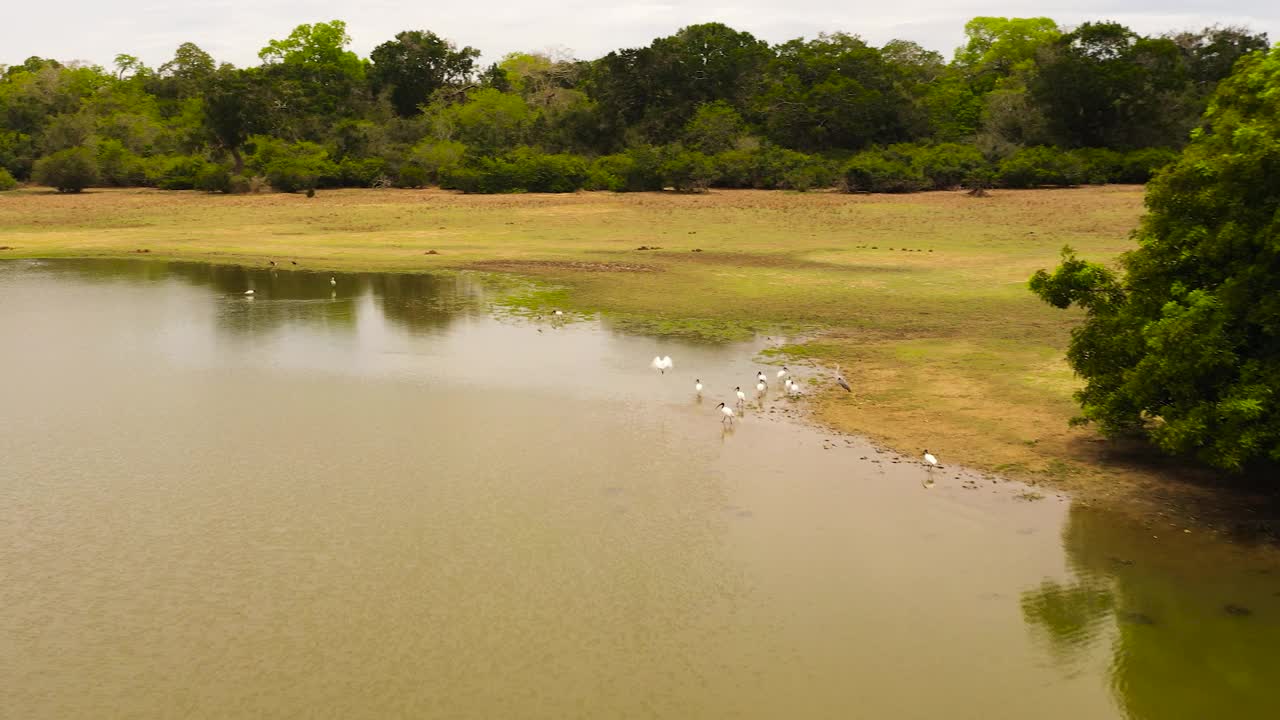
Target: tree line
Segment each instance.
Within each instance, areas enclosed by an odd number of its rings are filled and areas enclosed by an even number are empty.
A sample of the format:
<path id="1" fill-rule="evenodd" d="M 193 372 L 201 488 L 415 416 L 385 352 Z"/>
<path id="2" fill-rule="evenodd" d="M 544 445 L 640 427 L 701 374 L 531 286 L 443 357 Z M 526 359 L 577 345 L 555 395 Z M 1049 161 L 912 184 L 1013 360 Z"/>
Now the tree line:
<path id="1" fill-rule="evenodd" d="M 127 54 L 117 55 L 112 69 L 35 57 L 0 70 L 0 188 L 28 179 L 71 191 L 93 185 L 244 191 L 266 186 L 285 192 L 326 187 L 439 186 L 473 192 L 605 190 L 624 191 L 737 187 L 805 189 L 836 186 L 852 191 L 903 192 L 965 185 L 1023 187 L 1145 181 L 1187 142 L 1216 86 L 1242 57 L 1268 48 L 1267 37 L 1235 26 L 1145 37 L 1115 22 L 1090 22 L 1068 30 L 1047 18 L 976 17 L 965 26 L 966 40 L 950 60 L 911 41 L 894 40 L 878 48 L 849 33 L 834 33 L 772 45 L 719 23 L 692 25 L 642 47 L 617 50 L 590 62 L 548 53 L 514 53 L 485 68 L 477 51 L 424 30 L 403 31 L 362 58 L 351 50 L 343 21 L 298 25 L 288 37 L 267 42 L 253 68 L 221 63 L 192 43 L 182 43 L 171 60 L 154 69 Z"/>

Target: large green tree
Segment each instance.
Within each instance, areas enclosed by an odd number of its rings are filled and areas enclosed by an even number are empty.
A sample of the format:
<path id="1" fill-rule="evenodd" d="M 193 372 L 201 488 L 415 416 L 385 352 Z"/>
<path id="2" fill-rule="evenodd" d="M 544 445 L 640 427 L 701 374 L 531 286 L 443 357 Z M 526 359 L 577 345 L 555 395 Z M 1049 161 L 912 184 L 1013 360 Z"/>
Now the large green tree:
<path id="1" fill-rule="evenodd" d="M 336 118 L 352 117 L 359 114 L 368 104 L 365 61 L 347 48 L 351 41 L 343 21 L 335 20 L 327 23 L 304 24 L 296 27 L 287 38 L 271 41 L 259 51 L 271 95 L 270 109 L 275 117 L 269 121 L 291 136 L 303 138 L 321 138 Z"/>
<path id="2" fill-rule="evenodd" d="M 784 146 L 811 151 L 824 148 L 857 149 L 873 143 L 890 143 L 909 139 L 926 125 L 925 115 L 899 81 L 901 71 L 888 63 L 880 51 L 852 35 L 837 33 L 807 41 L 799 39 L 780 45 L 769 71 L 767 87 L 758 98 L 757 107 L 769 138 Z"/>
<path id="3" fill-rule="evenodd" d="M 1182 139 L 1199 108 L 1185 104 L 1188 81 L 1183 54 L 1174 42 L 1166 38 L 1146 38 L 1117 23 L 1087 23 L 1056 40 L 1041 56 L 1031 90 L 1047 121 L 1054 141 L 1068 147 L 1140 147 L 1174 145 Z"/>
<path id="4" fill-rule="evenodd" d="M 405 117 L 417 114 L 434 92 L 443 87 L 465 84 L 472 78 L 480 51 L 468 46 L 459 49 L 451 42 L 431 32 L 414 30 L 397 33 L 394 40 L 381 44 L 373 50 L 370 56 L 372 63 L 369 76 L 375 93 L 388 92 L 393 106 L 398 114 Z"/>
<path id="5" fill-rule="evenodd" d="M 956 51 L 954 65 L 967 76 L 977 92 L 982 93 L 995 88 L 1002 80 L 1026 71 L 1033 63 L 1040 49 L 1058 39 L 1061 33 L 1055 21 L 1047 17 L 1015 18 L 983 16 L 971 19 L 965 26 L 966 43 Z"/>
<path id="6" fill-rule="evenodd" d="M 1106 434 L 1141 432 L 1167 452 L 1193 455 L 1214 466 L 1239 470 L 1254 462 L 1280 460 L 1280 130 L 1280 46 L 1267 53 L 1249 54 L 1220 86 L 1193 139 L 1177 163 L 1155 179 L 1147 192 L 1148 211 L 1136 236 L 1140 247 L 1122 258 L 1122 275 L 1069 254 L 1052 274 L 1042 270 L 1031 281 L 1032 290 L 1056 307 L 1078 306 L 1087 310 L 1087 320 L 1074 332 L 1067 358 L 1087 384 L 1078 394 L 1084 419 L 1096 422 Z"/>
<path id="7" fill-rule="evenodd" d="M 614 128 L 618 137 L 629 127 L 644 140 L 661 143 L 678 136 L 697 108 L 706 103 L 723 101 L 739 112 L 745 112 L 758 92 L 763 76 L 772 54 L 767 44 L 748 33 L 734 30 L 718 22 L 685 27 L 672 36 L 656 39 L 649 47 L 611 52 L 594 65 L 589 86 L 592 98 L 599 103 L 604 123 Z"/>

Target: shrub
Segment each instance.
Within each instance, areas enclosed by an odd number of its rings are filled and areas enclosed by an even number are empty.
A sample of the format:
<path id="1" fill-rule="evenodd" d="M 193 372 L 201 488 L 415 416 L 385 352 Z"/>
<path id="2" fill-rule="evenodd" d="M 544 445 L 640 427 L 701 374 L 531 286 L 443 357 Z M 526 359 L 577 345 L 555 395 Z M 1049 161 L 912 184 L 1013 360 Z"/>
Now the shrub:
<path id="1" fill-rule="evenodd" d="M 857 154 L 846 163 L 843 170 L 844 185 L 846 192 L 904 193 L 918 191 L 928 187 L 929 183 L 919 169 L 906 159 L 883 151 L 871 150 Z"/>
<path id="2" fill-rule="evenodd" d="M 608 190 L 617 192 L 661 191 L 665 184 L 662 170 L 663 158 L 658 149 L 651 146 L 637 146 L 620 153 L 599 157 L 590 165 L 584 187 L 593 190 Z"/>
<path id="3" fill-rule="evenodd" d="M 413 147 L 406 158 L 406 163 L 417 166 L 423 172 L 425 181 L 418 184 L 439 184 L 442 173 L 453 168 L 459 167 L 464 163 L 467 153 L 467 146 L 461 142 L 424 140 Z"/>
<path id="4" fill-rule="evenodd" d="M 228 188 L 228 192 L 235 194 L 253 193 L 260 192 L 260 187 L 254 183 L 257 178 L 251 178 L 241 175 L 231 175 L 229 181 Z"/>
<path id="5" fill-rule="evenodd" d="M 912 161 L 933 189 L 943 190 L 956 188 L 988 175 L 991 166 L 976 146 L 953 143 L 943 143 L 936 145 L 919 147 L 914 149 Z"/>
<path id="6" fill-rule="evenodd" d="M 1118 183 L 1145 183 L 1152 179 L 1157 172 L 1176 161 L 1180 155 L 1177 151 L 1167 148 L 1148 148 L 1130 152 L 1121 157 L 1116 171 L 1110 181 Z"/>
<path id="7" fill-rule="evenodd" d="M 147 183 L 146 165 L 145 160 L 128 149 L 119 140 L 107 139 L 99 142 L 97 148 L 97 158 L 101 182 L 106 185 L 122 187 L 143 185 Z"/>
<path id="8" fill-rule="evenodd" d="M 1090 184 L 1105 184 L 1113 181 L 1120 173 L 1123 157 L 1121 153 L 1105 148 L 1083 148 L 1071 151 L 1070 155 L 1082 165 L 1082 182 Z"/>
<path id="9" fill-rule="evenodd" d="M 56 188 L 59 192 L 76 193 L 97 183 L 99 179 L 99 172 L 96 159 L 92 151 L 84 147 L 75 147 L 62 150 L 40 159 L 35 165 L 33 175 L 36 182 Z"/>
<path id="10" fill-rule="evenodd" d="M 469 193 L 534 192 L 555 193 L 572 192 L 583 188 L 589 178 L 586 160 L 577 156 L 561 154 L 545 154 L 529 148 L 520 148 L 502 157 L 478 159 L 471 165 L 446 168 L 441 173 L 441 186 Z"/>
<path id="11" fill-rule="evenodd" d="M 283 192 L 295 192 L 333 183 L 338 178 L 338 168 L 329 158 L 327 150 L 318 144 L 306 141 L 290 143 L 274 138 L 255 135 L 250 142 L 251 150 L 249 158 L 249 166 L 262 174 L 274 189 Z"/>
<path id="12" fill-rule="evenodd" d="M 7 169 L 0 167 L 0 191 L 7 191 L 12 190 L 17 187 L 17 182 L 13 176 L 9 173 Z"/>
<path id="13" fill-rule="evenodd" d="M 421 188 L 428 184 L 428 175 L 426 169 L 415 163 L 409 163 L 402 166 L 394 181 L 395 187 L 402 188 Z"/>
<path id="14" fill-rule="evenodd" d="M 337 170 L 338 181 L 342 186 L 353 187 L 373 187 L 377 181 L 385 175 L 387 163 L 383 158 L 357 158 L 347 157 L 339 164 Z"/>
<path id="15" fill-rule="evenodd" d="M 785 189 L 806 190 L 818 187 L 828 187 L 834 184 L 838 175 L 835 164 L 818 155 L 810 155 L 766 144 L 751 153 L 750 181 L 745 186 L 763 189 Z M 731 160 L 726 169 L 732 168 L 737 163 Z"/>
<path id="16" fill-rule="evenodd" d="M 1087 168 L 1078 157 L 1056 148 L 1039 146 L 1022 149 L 1000 163 L 996 178 L 1000 185 L 1010 188 L 1030 188 L 1047 185 L 1062 186 L 1075 186 L 1087 180 Z"/>
<path id="17" fill-rule="evenodd" d="M 587 171 L 587 175 L 583 185 L 585 190 L 623 192 L 627 190 L 625 176 L 629 159 L 624 155 L 616 155 L 599 158 L 593 162 Z"/>
<path id="18" fill-rule="evenodd" d="M 196 189 L 198 179 L 211 164 L 203 158 L 195 156 L 157 156 L 146 159 L 146 179 L 148 184 L 167 190 L 185 190 Z"/>
<path id="19" fill-rule="evenodd" d="M 757 187 L 757 170 L 760 154 L 758 150 L 734 149 L 718 153 L 711 158 L 716 177 L 715 185 L 719 187 L 734 188 L 748 188 Z"/>
<path id="20" fill-rule="evenodd" d="M 675 147 L 668 150 L 668 154 L 661 167 L 665 183 L 671 185 L 677 192 L 704 192 L 717 177 L 715 167 L 711 160 L 701 152 L 684 150 L 683 148 Z"/>
<path id="21" fill-rule="evenodd" d="M 231 193 L 233 190 L 231 173 L 228 168 L 216 163 L 206 163 L 197 173 L 194 180 L 194 188 L 200 190 L 211 192 Z"/>

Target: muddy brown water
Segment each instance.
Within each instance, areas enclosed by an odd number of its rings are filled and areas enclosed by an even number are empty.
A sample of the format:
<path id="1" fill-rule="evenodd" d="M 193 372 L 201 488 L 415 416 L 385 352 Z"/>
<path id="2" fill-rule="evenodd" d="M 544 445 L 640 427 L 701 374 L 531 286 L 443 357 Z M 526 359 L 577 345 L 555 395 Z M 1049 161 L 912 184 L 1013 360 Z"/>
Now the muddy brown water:
<path id="1" fill-rule="evenodd" d="M 1140 528 L 1057 498 L 1027 501 L 1024 487 L 954 468 L 938 471 L 930 490 L 918 463 L 812 428 L 775 392 L 728 431 L 713 406 L 753 380 L 762 343 L 711 345 L 615 333 L 599 320 L 516 317 L 492 306 L 502 294 L 478 278 L 389 275 L 329 275 L 137 261 L 13 261 L 0 264 L 0 718 L 220 717 L 698 718 L 1275 718 L 1280 712 L 1280 573 L 1250 552 L 1175 528 Z M 654 354 L 672 355 L 676 368 L 662 376 L 647 368 Z M 708 386 L 701 403 L 692 396 L 695 376 Z"/>

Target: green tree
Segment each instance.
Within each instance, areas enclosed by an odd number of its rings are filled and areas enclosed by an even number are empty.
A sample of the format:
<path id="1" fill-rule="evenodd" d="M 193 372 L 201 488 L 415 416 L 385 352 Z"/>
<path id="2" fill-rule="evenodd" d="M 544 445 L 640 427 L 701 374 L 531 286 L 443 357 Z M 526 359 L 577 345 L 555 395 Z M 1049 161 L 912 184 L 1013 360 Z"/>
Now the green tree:
<path id="1" fill-rule="evenodd" d="M 459 141 L 472 148 L 478 155 L 495 155 L 512 149 L 525 143 L 535 115 L 522 98 L 517 95 L 486 88 L 469 93 L 466 102 L 454 104 L 439 102 L 432 105 L 427 114 L 432 126 L 435 139 Z"/>
<path id="2" fill-rule="evenodd" d="M 738 31 L 717 22 L 684 27 L 674 35 L 654 40 L 647 48 L 631 49 L 610 53 L 593 65 L 589 85 L 591 98 L 598 102 L 603 120 L 618 138 L 628 130 L 648 141 L 663 142 L 677 136 L 700 105 L 722 100 L 744 114 L 754 98 L 772 54 L 767 44 L 748 33 Z"/>
<path id="3" fill-rule="evenodd" d="M 1039 59 L 1038 72 L 1030 88 L 1047 121 L 1053 141 L 1069 147 L 1102 147 L 1125 148 L 1178 144 L 1189 128 L 1196 108 L 1187 109 L 1185 101 L 1188 82 L 1182 53 L 1170 39 L 1142 37 L 1117 23 L 1085 23 L 1074 31 L 1059 38 Z"/>
<path id="4" fill-rule="evenodd" d="M 1055 21 L 1047 17 L 1025 18 L 986 17 L 974 17 L 965 26 L 966 44 L 956 51 L 954 64 L 964 72 L 979 94 L 993 90 L 1003 79 L 1025 71 L 1033 62 L 1040 48 L 1057 40 L 1061 33 Z"/>
<path id="5" fill-rule="evenodd" d="M 480 51 L 470 47 L 457 48 L 453 43 L 427 31 L 405 31 L 397 34 L 394 40 L 381 44 L 372 51 L 369 77 L 375 93 L 388 92 L 393 106 L 399 115 L 406 117 L 418 114 L 421 106 L 428 102 L 434 92 L 443 87 L 463 85 L 471 80 Z"/>
<path id="6" fill-rule="evenodd" d="M 216 69 L 214 58 L 193 43 L 187 42 L 180 45 L 176 50 L 173 58 L 159 67 L 158 73 L 160 85 L 160 93 L 177 98 L 191 97 L 199 94 Z"/>
<path id="7" fill-rule="evenodd" d="M 838 33 L 807 41 L 797 38 L 776 48 L 776 58 L 770 67 L 767 85 L 758 98 L 758 111 L 764 118 L 765 134 L 772 140 L 786 147 L 810 151 L 822 149 L 859 149 L 871 144 L 910 140 L 916 132 L 924 129 L 925 119 L 912 98 L 899 84 L 896 71 L 878 50 L 852 35 Z"/>
<path id="8" fill-rule="evenodd" d="M 322 140 L 336 119 L 358 116 L 370 104 L 364 61 L 347 47 L 351 41 L 344 22 L 335 20 L 328 23 L 298 25 L 286 39 L 270 41 L 258 54 L 263 61 L 262 73 L 267 82 L 265 86 L 270 92 L 271 125 L 287 130 L 290 136 Z"/>
<path id="9" fill-rule="evenodd" d="M 234 162 L 234 171 L 237 175 L 243 171 L 244 163 L 240 150 L 251 134 L 265 130 L 265 120 L 268 102 L 262 76 L 255 71 L 235 69 L 229 65 L 223 65 L 209 78 L 204 100 L 204 125 L 218 147 L 230 154 Z"/>
<path id="10" fill-rule="evenodd" d="M 33 176 L 38 183 L 56 188 L 60 193 L 77 193 L 98 182 L 99 176 L 96 159 L 92 151 L 84 147 L 76 147 L 58 151 L 39 160 L 35 166 Z"/>
<path id="11" fill-rule="evenodd" d="M 691 149 L 710 155 L 734 148 L 745 132 L 745 124 L 739 114 L 727 103 L 722 100 L 700 106 L 684 129 L 684 144 Z"/>
<path id="12" fill-rule="evenodd" d="M 1248 55 L 1216 92 L 1201 126 L 1177 163 L 1163 171 L 1148 188 L 1148 212 L 1137 234 L 1139 248 L 1122 258 L 1123 276 L 1066 252 L 1063 263 L 1052 274 L 1040 270 L 1031 281 L 1032 290 L 1055 307 L 1080 306 L 1088 313 L 1085 323 L 1074 331 L 1067 359 L 1087 384 L 1078 394 L 1085 420 L 1096 422 L 1107 435 L 1137 431 L 1168 452 L 1192 455 L 1214 466 L 1239 470 L 1256 461 L 1280 459 L 1280 276 L 1280 131 L 1273 119 L 1280 115 L 1280 49 Z"/>

